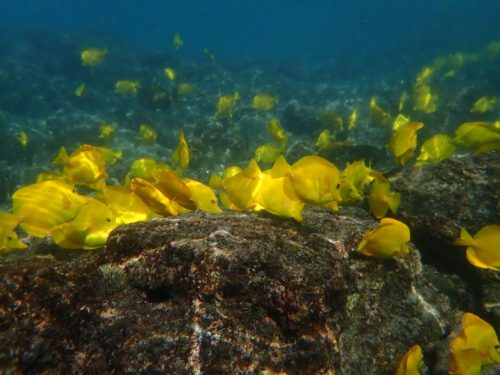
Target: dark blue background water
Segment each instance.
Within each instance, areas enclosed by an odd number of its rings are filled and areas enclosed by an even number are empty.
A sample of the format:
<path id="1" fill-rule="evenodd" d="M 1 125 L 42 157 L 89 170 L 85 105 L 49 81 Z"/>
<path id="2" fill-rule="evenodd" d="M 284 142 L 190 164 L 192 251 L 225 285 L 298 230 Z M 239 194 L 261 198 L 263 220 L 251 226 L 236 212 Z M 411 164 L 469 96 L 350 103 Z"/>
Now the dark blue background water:
<path id="1" fill-rule="evenodd" d="M 180 32 L 186 44 L 180 53 L 183 58 L 203 58 L 202 49 L 208 47 L 222 60 L 236 61 L 244 59 L 266 59 L 277 62 L 293 59 L 308 63 L 334 60 L 338 63 L 359 65 L 383 63 L 387 65 L 412 60 L 425 61 L 436 55 L 461 49 L 470 50 L 481 48 L 489 41 L 500 38 L 500 0 L 353 0 L 349 1 L 251 0 L 175 0 L 167 1 L 139 0 L 79 1 L 57 0 L 27 0 L 5 1 L 1 5 L 0 24 L 9 28 L 42 27 L 65 31 L 83 30 L 109 33 L 146 48 L 154 50 L 170 50 L 173 32 Z"/>

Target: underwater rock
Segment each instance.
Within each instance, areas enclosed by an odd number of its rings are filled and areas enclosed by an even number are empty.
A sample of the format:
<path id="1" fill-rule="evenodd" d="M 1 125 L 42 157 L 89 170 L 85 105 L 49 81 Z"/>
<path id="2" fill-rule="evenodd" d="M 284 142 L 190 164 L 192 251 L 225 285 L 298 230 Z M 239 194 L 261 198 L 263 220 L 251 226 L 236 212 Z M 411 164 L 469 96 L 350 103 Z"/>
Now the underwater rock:
<path id="1" fill-rule="evenodd" d="M 325 210 L 306 209 L 302 224 L 261 215 L 232 212 L 214 215 L 197 213 L 122 226 L 111 233 L 106 248 L 99 251 L 67 252 L 27 250 L 0 259 L 0 367 L 8 373 L 121 373 L 126 374 L 185 373 L 222 374 L 272 372 L 301 373 L 390 374 L 408 348 L 419 342 L 430 358 L 443 359 L 444 367 L 432 373 L 446 373 L 447 349 L 441 341 L 457 322 L 456 316 L 469 305 L 463 286 L 456 277 L 445 276 L 420 263 L 418 251 L 412 248 L 409 257 L 379 260 L 363 256 L 354 251 L 364 232 L 377 224 L 360 208 L 348 208 L 337 214 Z"/>
<path id="2" fill-rule="evenodd" d="M 461 226 L 473 234 L 486 225 L 500 223 L 500 151 L 493 151 L 473 156 L 463 156 L 443 161 L 442 163 L 415 168 L 405 169 L 391 179 L 393 188 L 401 193 L 401 205 L 396 215 L 411 227 L 412 233 L 412 240 L 418 247 L 422 254 L 423 263 L 433 265 L 442 272 L 455 273 L 468 282 L 469 288 L 479 300 L 475 302 L 490 318 L 497 331 L 500 327 L 500 284 L 494 271 L 480 269 L 473 266 L 466 259 L 464 247 L 452 245 L 459 236 Z"/>
<path id="3" fill-rule="evenodd" d="M 295 135 L 302 135 L 313 134 L 319 130 L 322 126 L 318 114 L 317 109 L 301 104 L 296 100 L 291 100 L 286 106 L 283 111 L 282 118 L 282 122 L 285 129 L 291 132 Z"/>
<path id="4" fill-rule="evenodd" d="M 441 163 L 437 164 L 405 169 L 391 179 L 392 187 L 402 194 L 401 205 L 398 212 L 398 216 L 411 225 L 416 236 L 433 238 L 428 240 L 446 243 L 451 243 L 459 237 L 461 227 L 465 227 L 470 233 L 476 233 L 482 226 L 500 222 L 499 196 L 500 186 L 500 151 L 494 151 L 474 156 L 464 156 L 446 160 Z"/>

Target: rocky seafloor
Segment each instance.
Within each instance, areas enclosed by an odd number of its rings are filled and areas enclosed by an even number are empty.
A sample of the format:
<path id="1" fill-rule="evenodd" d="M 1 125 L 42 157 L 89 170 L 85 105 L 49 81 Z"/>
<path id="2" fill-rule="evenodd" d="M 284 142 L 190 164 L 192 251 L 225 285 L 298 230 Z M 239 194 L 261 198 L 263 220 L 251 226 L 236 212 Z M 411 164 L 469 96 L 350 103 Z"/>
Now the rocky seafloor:
<path id="1" fill-rule="evenodd" d="M 164 374 L 224 374 L 247 373 L 332 374 L 387 374 L 392 372 L 407 349 L 418 342 L 422 347 L 430 374 L 448 373 L 448 343 L 458 332 L 463 311 L 476 312 L 500 330 L 500 284 L 496 272 L 477 269 L 466 262 L 463 249 L 452 245 L 460 227 L 476 228 L 499 220 L 500 152 L 492 152 L 477 157 L 443 162 L 439 165 L 404 171 L 392 179 L 405 198 L 400 215 L 411 228 L 413 245 L 409 256 L 383 260 L 366 257 L 354 251 L 365 231 L 377 225 L 362 207 L 342 208 L 339 213 L 317 209 L 306 209 L 302 223 L 252 213 L 230 212 L 219 214 L 195 213 L 122 226 L 112 232 L 104 250 L 84 252 L 69 252 L 54 248 L 42 240 L 34 241 L 29 249 L 0 259 L 0 366 L 5 373 Z M 495 374 L 498 368 L 486 367 L 483 374 Z M 455 197 L 453 207 L 448 206 L 449 196 Z M 438 178 L 444 178 L 444 184 L 431 183 Z M 481 198 L 482 206 L 479 211 L 475 198 Z"/>

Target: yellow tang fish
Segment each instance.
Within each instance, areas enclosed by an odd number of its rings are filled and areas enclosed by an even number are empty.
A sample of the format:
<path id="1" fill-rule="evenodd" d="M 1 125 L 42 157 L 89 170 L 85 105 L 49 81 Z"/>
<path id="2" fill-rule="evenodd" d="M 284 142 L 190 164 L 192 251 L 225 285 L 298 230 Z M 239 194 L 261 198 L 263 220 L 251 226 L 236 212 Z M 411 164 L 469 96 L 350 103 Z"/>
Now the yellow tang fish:
<path id="1" fill-rule="evenodd" d="M 275 118 L 272 118 L 266 126 L 267 131 L 278 145 L 283 146 L 287 144 L 288 140 L 288 136 L 287 136 L 283 127 L 279 120 Z"/>
<path id="2" fill-rule="evenodd" d="M 397 130 L 411 121 L 411 120 L 402 114 L 398 114 L 394 120 L 393 123 L 392 130 Z"/>
<path id="3" fill-rule="evenodd" d="M 473 237 L 463 228 L 461 229 L 460 238 L 454 243 L 461 246 L 467 246 L 466 255 L 469 262 L 473 265 L 480 268 L 486 268 L 500 271 L 500 225 L 487 225 L 480 229 Z"/>
<path id="4" fill-rule="evenodd" d="M 273 145 L 268 143 L 269 144 L 264 144 L 257 147 L 254 154 L 254 159 L 258 162 L 262 161 L 261 162 L 269 164 L 269 163 L 273 163 L 282 152 L 282 149 Z"/>
<path id="5" fill-rule="evenodd" d="M 380 174 L 376 174 L 375 178 L 370 187 L 370 190 L 368 198 L 368 202 L 370 210 L 375 217 L 379 219 L 385 216 L 389 209 L 395 214 L 400 204 L 400 193 L 390 192 L 390 185 L 389 181 Z"/>
<path id="6" fill-rule="evenodd" d="M 421 348 L 419 345 L 413 345 L 407 352 L 400 361 L 394 375 L 419 375 L 423 373 L 422 368 L 424 367 L 423 356 Z"/>
<path id="7" fill-rule="evenodd" d="M 405 91 L 404 90 L 400 97 L 398 105 L 398 111 L 401 112 L 402 112 L 405 106 L 405 105 L 409 98 L 409 94 Z"/>
<path id="8" fill-rule="evenodd" d="M 245 210 L 250 209 L 254 209 L 256 205 L 255 198 L 259 190 L 262 183 L 262 172 L 254 159 L 251 159 L 247 167 L 240 172 L 233 176 L 225 179 L 222 188 L 224 194 L 221 193 L 221 200 L 225 207 L 229 209 Z M 226 202 L 226 197 L 230 201 Z"/>
<path id="9" fill-rule="evenodd" d="M 114 150 L 108 147 L 97 147 L 101 152 L 107 164 L 113 165 L 114 164 L 118 161 L 122 159 L 123 153 L 121 150 Z"/>
<path id="10" fill-rule="evenodd" d="M 98 148 L 90 145 L 82 145 L 70 155 L 68 155 L 65 148 L 61 147 L 59 153 L 52 163 L 64 165 L 63 173 L 66 177 L 69 180 L 75 184 L 85 185 L 97 189 L 101 189 L 105 185 L 104 181 L 107 176 L 106 169 L 106 161 L 104 156 Z"/>
<path id="11" fill-rule="evenodd" d="M 437 96 L 431 90 L 430 86 L 425 84 L 420 85 L 415 85 L 413 94 L 414 96 L 414 100 L 413 111 L 420 111 L 426 113 L 432 113 L 436 112 L 437 106 Z"/>
<path id="12" fill-rule="evenodd" d="M 267 93 L 263 92 L 256 94 L 253 98 L 251 105 L 251 108 L 262 111 L 268 111 L 272 109 L 279 101 L 278 98 Z"/>
<path id="13" fill-rule="evenodd" d="M 233 93 L 235 94 L 227 94 L 219 97 L 216 106 L 216 111 L 215 116 L 224 116 L 227 118 L 232 118 L 233 114 L 233 110 L 236 104 L 240 100 L 240 96 L 238 92 Z"/>
<path id="14" fill-rule="evenodd" d="M 209 181 L 209 186 L 213 189 L 217 189 L 221 190 L 219 194 L 220 199 L 224 207 L 225 207 L 231 210 L 240 210 L 240 208 L 233 203 L 223 189 L 224 187 L 224 183 L 230 178 L 240 173 L 243 170 L 238 166 L 231 166 L 227 168 L 223 171 L 222 177 L 213 172 Z"/>
<path id="15" fill-rule="evenodd" d="M 287 176 L 285 191 L 291 188 L 300 201 L 307 204 L 318 205 L 328 207 L 336 211 L 341 198 L 339 189 L 340 185 L 340 173 L 338 169 L 334 164 L 319 156 L 315 155 L 309 155 L 300 159 L 291 166 L 286 161 L 284 157 L 279 157 L 273 168 L 273 177 Z"/>
<path id="16" fill-rule="evenodd" d="M 222 212 L 218 204 L 216 195 L 210 187 L 198 181 L 190 179 L 185 179 L 184 182 L 192 192 L 191 199 L 194 203 L 197 209 L 205 212 L 214 213 L 218 213 Z"/>
<path id="17" fill-rule="evenodd" d="M 141 86 L 139 82 L 140 81 L 132 80 L 120 80 L 116 82 L 115 83 L 115 93 L 119 94 L 132 95 L 136 95 L 138 92 Z"/>
<path id="18" fill-rule="evenodd" d="M 450 374 L 480 374 L 482 366 L 493 364 L 500 364 L 500 344 L 496 333 L 493 327 L 488 323 L 472 313 L 465 313 L 462 318 L 462 329 L 458 336 L 450 343 Z"/>
<path id="19" fill-rule="evenodd" d="M 19 223 L 19 218 L 15 215 L 2 211 L 0 211 L 0 255 L 4 252 L 10 252 L 16 250 L 23 249 L 27 247 L 26 243 L 21 242 L 15 230 L 15 229 Z"/>
<path id="20" fill-rule="evenodd" d="M 146 143 L 150 144 L 154 144 L 156 142 L 157 136 L 157 132 L 151 125 L 144 123 L 139 125 L 139 134 L 138 139 L 139 139 Z"/>
<path id="21" fill-rule="evenodd" d="M 179 95 L 187 95 L 191 94 L 196 90 L 196 86 L 190 83 L 181 83 L 177 86 L 176 91 L 176 93 Z"/>
<path id="22" fill-rule="evenodd" d="M 187 142 L 183 131 L 179 131 L 179 138 L 177 148 L 173 151 L 172 156 L 172 160 L 181 167 L 182 170 L 186 170 L 189 166 L 190 162 L 190 154 L 191 154 L 189 146 Z"/>
<path id="23" fill-rule="evenodd" d="M 119 186 L 107 186 L 98 196 L 99 199 L 104 202 L 113 213 L 116 221 L 116 226 L 140 221 L 146 221 L 157 216 L 138 196 L 127 187 Z"/>
<path id="24" fill-rule="evenodd" d="M 377 97 L 372 97 L 370 100 L 370 104 L 371 118 L 373 122 L 379 125 L 383 125 L 387 124 L 390 118 L 390 113 L 386 111 L 378 104 L 378 100 Z"/>
<path id="25" fill-rule="evenodd" d="M 498 98 L 494 97 L 488 97 L 484 96 L 475 101 L 470 111 L 472 113 L 484 113 L 492 110 L 495 105 L 499 102 Z"/>
<path id="26" fill-rule="evenodd" d="M 213 189 L 221 189 L 223 186 L 224 181 L 223 180 L 216 172 L 212 172 L 210 176 L 208 186 Z"/>
<path id="27" fill-rule="evenodd" d="M 95 199 L 91 198 L 82 206 L 77 215 L 72 221 L 60 224 L 52 230 L 51 235 L 52 241 L 60 247 L 67 249 L 81 249 L 90 250 L 99 248 L 105 245 L 109 234 L 116 226 L 115 217 L 111 210 L 103 203 Z"/>
<path id="28" fill-rule="evenodd" d="M 322 152 L 334 150 L 339 148 L 343 146 L 345 144 L 344 143 L 336 140 L 335 135 L 333 135 L 328 129 L 324 129 L 318 136 L 316 140 L 315 145 L 318 149 L 319 152 Z"/>
<path id="29" fill-rule="evenodd" d="M 223 173 L 222 177 L 221 177 L 214 172 L 211 176 L 209 182 L 209 186 L 214 189 L 221 189 L 223 186 L 224 181 L 233 176 L 234 176 L 242 171 L 241 167 L 237 166 L 230 166 L 223 171 Z"/>
<path id="30" fill-rule="evenodd" d="M 184 42 L 182 37 L 179 33 L 175 33 L 173 37 L 172 42 L 174 49 L 178 50 L 179 49 L 183 46 Z"/>
<path id="31" fill-rule="evenodd" d="M 82 83 L 76 87 L 74 92 L 75 96 L 79 97 L 83 97 L 86 93 L 87 89 L 87 87 L 85 83 Z"/>
<path id="32" fill-rule="evenodd" d="M 351 114 L 348 121 L 348 130 L 351 130 L 355 128 L 357 123 L 358 115 L 358 111 L 359 110 L 355 109 L 351 112 Z"/>
<path id="33" fill-rule="evenodd" d="M 93 67 L 98 65 L 102 63 L 104 60 L 108 52 L 106 49 L 88 48 L 89 49 L 84 49 L 81 53 L 81 57 L 82 65 L 85 66 L 89 66 Z"/>
<path id="34" fill-rule="evenodd" d="M 145 157 L 145 158 L 136 159 L 132 164 L 126 176 L 125 181 L 128 184 L 129 179 L 136 177 L 146 180 L 149 182 L 154 182 L 154 175 L 162 171 L 173 171 L 172 167 L 165 163 L 155 161 L 154 159 Z"/>
<path id="35" fill-rule="evenodd" d="M 114 126 L 112 124 L 106 123 L 102 123 L 99 128 L 99 138 L 105 140 L 103 141 L 108 141 L 114 136 L 115 130 Z"/>
<path id="36" fill-rule="evenodd" d="M 38 174 L 36 179 L 36 183 L 52 180 L 58 180 L 71 184 L 71 182 L 67 180 L 65 176 L 62 172 L 54 171 L 46 171 L 48 172 L 43 172 Z"/>
<path id="37" fill-rule="evenodd" d="M 26 132 L 25 131 L 21 131 L 18 135 L 18 140 L 22 147 L 26 147 L 27 146 L 29 142 L 29 138 Z"/>
<path id="38" fill-rule="evenodd" d="M 178 215 L 181 208 L 178 204 L 172 201 L 162 194 L 157 188 L 147 181 L 140 178 L 133 178 L 130 182 L 130 189 L 154 212 L 163 216 L 174 216 Z"/>
<path id="39" fill-rule="evenodd" d="M 431 163 L 435 163 L 440 162 L 451 157 L 455 152 L 455 147 L 450 137 L 446 135 L 442 134 L 436 134 L 430 138 L 425 141 L 421 147 L 419 156 L 417 158 L 416 166 L 420 166 Z"/>
<path id="40" fill-rule="evenodd" d="M 435 71 L 435 67 L 424 67 L 421 72 L 417 75 L 415 83 L 418 85 L 429 83 L 432 78 L 434 75 Z"/>
<path id="41" fill-rule="evenodd" d="M 345 166 L 347 167 L 342 171 L 340 183 L 340 195 L 344 204 L 363 200 L 364 196 L 364 191 L 367 184 L 374 180 L 373 172 L 371 168 L 365 165 L 364 159 Z"/>
<path id="42" fill-rule="evenodd" d="M 272 169 L 263 173 L 261 186 L 255 198 L 257 205 L 256 207 L 262 208 L 271 214 L 282 217 L 289 217 L 294 219 L 298 222 L 303 221 L 302 212 L 304 205 L 300 200 L 289 191 L 285 191 L 286 187 L 286 181 L 287 177 L 272 177 Z"/>
<path id="43" fill-rule="evenodd" d="M 393 130 L 391 138 L 388 147 L 396 161 L 401 165 L 405 165 L 413 156 L 416 148 L 417 142 L 417 133 L 419 129 L 423 128 L 424 124 L 420 122 L 408 122 L 400 127 L 396 130 Z"/>
<path id="44" fill-rule="evenodd" d="M 162 172 L 155 174 L 155 187 L 165 196 L 169 199 L 177 203 L 183 207 L 189 210 L 196 210 L 196 206 L 194 201 L 192 199 L 193 192 L 191 190 L 183 180 L 175 174 L 171 172 L 166 171 L 162 171 Z"/>
<path id="45" fill-rule="evenodd" d="M 14 215 L 19 218 L 21 228 L 27 233 L 36 237 L 44 237 L 49 234 L 57 225 L 73 220 L 76 216 L 80 209 L 89 199 L 75 192 L 73 186 L 67 184 L 62 181 L 51 180 L 25 186 L 19 189 L 13 194 L 12 199 L 13 203 L 12 207 Z"/>
<path id="46" fill-rule="evenodd" d="M 493 150 L 500 149 L 500 129 L 486 122 L 470 122 L 460 125 L 455 131 L 455 136 L 453 140 L 455 143 L 462 146 L 473 150 L 479 153 L 484 152 L 488 152 Z"/>
<path id="47" fill-rule="evenodd" d="M 176 79 L 176 73 L 174 69 L 170 67 L 168 67 L 164 69 L 164 73 L 167 78 L 172 81 Z"/>
<path id="48" fill-rule="evenodd" d="M 400 254 L 404 255 L 409 254 L 408 243 L 410 240 L 410 231 L 407 225 L 395 219 L 389 218 L 382 218 L 378 227 L 366 233 L 357 248 L 357 251 L 365 255 L 382 258 L 389 257 Z"/>

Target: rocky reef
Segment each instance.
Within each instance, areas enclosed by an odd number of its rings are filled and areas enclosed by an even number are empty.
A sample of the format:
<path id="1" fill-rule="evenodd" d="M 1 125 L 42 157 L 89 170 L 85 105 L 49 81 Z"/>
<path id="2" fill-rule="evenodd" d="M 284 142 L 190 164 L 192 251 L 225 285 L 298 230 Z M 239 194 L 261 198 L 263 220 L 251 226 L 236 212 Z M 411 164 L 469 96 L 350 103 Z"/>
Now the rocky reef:
<path id="1" fill-rule="evenodd" d="M 459 227 L 465 225 L 472 230 L 497 219 L 498 209 L 490 205 L 497 199 L 499 152 L 476 157 L 457 159 L 439 165 L 404 171 L 393 179 L 404 195 L 401 215 L 412 228 L 414 244 L 409 256 L 385 260 L 370 259 L 354 251 L 364 232 L 376 226 L 376 222 L 361 207 L 342 208 L 339 213 L 317 209 L 305 209 L 303 224 L 252 213 L 227 212 L 216 215 L 197 213 L 122 226 L 110 234 L 106 248 L 97 251 L 71 252 L 56 249 L 43 241 L 33 242 L 29 249 L 0 259 L 0 367 L 7 373 L 161 374 L 165 373 L 188 374 L 280 373 L 299 374 L 391 374 L 405 350 L 417 343 L 422 346 L 427 366 L 433 374 L 446 374 L 448 370 L 448 343 L 457 332 L 462 311 L 475 311 L 487 317 L 499 330 L 498 317 L 487 306 L 498 299 L 498 281 L 493 272 L 478 270 L 467 264 L 462 250 L 449 244 Z M 476 195 L 484 205 L 463 204 L 454 212 L 447 205 L 454 200 L 438 198 L 453 191 L 459 194 L 462 189 Z M 477 177 L 464 182 L 463 175 L 471 172 Z M 450 267 L 445 267 L 444 258 L 456 259 Z M 436 178 L 447 183 L 434 184 Z M 479 302 L 475 290 L 481 291 Z"/>

